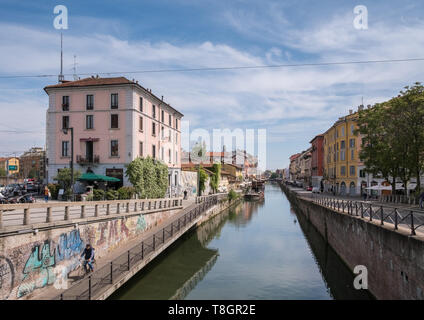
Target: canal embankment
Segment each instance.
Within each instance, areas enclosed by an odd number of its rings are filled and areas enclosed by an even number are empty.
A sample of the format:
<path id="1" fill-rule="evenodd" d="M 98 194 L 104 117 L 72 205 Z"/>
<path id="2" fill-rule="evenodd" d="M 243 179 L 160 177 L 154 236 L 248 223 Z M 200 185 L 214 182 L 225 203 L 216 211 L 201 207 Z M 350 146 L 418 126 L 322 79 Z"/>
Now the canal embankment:
<path id="1" fill-rule="evenodd" d="M 359 216 L 350 215 L 331 208 L 304 197 L 300 196 L 284 184 L 279 184 L 293 206 L 299 209 L 300 213 L 315 227 L 325 240 L 349 268 L 352 272 L 356 266 L 361 265 L 366 266 L 368 273 L 368 290 L 378 299 L 403 299 L 422 300 L 424 285 L 424 237 L 420 234 L 412 236 L 406 228 L 399 227 L 397 231 L 389 224 L 381 225 L 378 220 L 370 221 Z"/>

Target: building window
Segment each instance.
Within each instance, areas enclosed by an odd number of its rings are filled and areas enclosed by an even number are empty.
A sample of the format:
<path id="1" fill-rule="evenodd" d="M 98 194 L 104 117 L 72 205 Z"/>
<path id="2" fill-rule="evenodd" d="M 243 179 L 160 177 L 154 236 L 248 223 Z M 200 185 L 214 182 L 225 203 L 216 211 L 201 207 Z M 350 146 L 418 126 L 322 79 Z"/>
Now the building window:
<path id="1" fill-rule="evenodd" d="M 350 139 L 349 142 L 349 146 L 350 148 L 354 148 L 355 146 L 355 139 Z"/>
<path id="2" fill-rule="evenodd" d="M 69 116 L 63 116 L 62 119 L 62 129 L 68 129 L 69 127 Z"/>
<path id="3" fill-rule="evenodd" d="M 353 176 L 354 176 L 356 171 L 355 170 L 355 166 L 350 166 L 350 175 Z"/>
<path id="4" fill-rule="evenodd" d="M 156 134 L 156 125 L 153 121 L 152 126 L 152 135 L 155 136 Z"/>
<path id="5" fill-rule="evenodd" d="M 354 126 L 352 123 L 350 129 L 351 127 L 351 135 L 354 135 Z"/>
<path id="6" fill-rule="evenodd" d="M 341 146 L 340 147 L 341 149 L 345 149 L 345 141 L 343 141 L 345 140 L 341 141 Z"/>
<path id="7" fill-rule="evenodd" d="M 93 129 L 94 125 L 94 116 L 92 115 L 87 115 L 86 118 L 86 129 Z"/>
<path id="8" fill-rule="evenodd" d="M 139 119 L 139 130 L 142 131 L 143 131 L 143 117 L 140 116 Z"/>
<path id="9" fill-rule="evenodd" d="M 366 174 L 365 175 L 365 170 L 361 170 L 359 171 L 359 175 L 361 178 L 365 178 Z"/>
<path id="10" fill-rule="evenodd" d="M 119 127 L 119 119 L 118 114 L 111 114 L 111 128 L 114 129 L 120 128 Z"/>
<path id="11" fill-rule="evenodd" d="M 142 157 L 143 157 L 143 142 L 139 142 L 139 156 Z"/>
<path id="12" fill-rule="evenodd" d="M 164 110 L 162 110 L 161 113 L 161 120 L 163 124 L 164 122 Z"/>
<path id="13" fill-rule="evenodd" d="M 111 140 L 111 157 L 118 157 L 119 153 L 117 152 L 119 151 L 118 146 L 118 140 Z"/>
<path id="14" fill-rule="evenodd" d="M 152 158 L 155 159 L 156 157 L 156 146 L 154 145 L 152 145 Z"/>
<path id="15" fill-rule="evenodd" d="M 171 135 L 171 131 L 169 128 L 169 134 L 168 139 L 170 143 L 171 141 L 171 137 L 172 139 Z"/>
<path id="16" fill-rule="evenodd" d="M 65 111 L 69 111 L 69 96 L 63 96 L 62 99 L 62 110 Z"/>
<path id="17" fill-rule="evenodd" d="M 169 116 L 169 126 L 171 126 L 172 120 L 172 118 L 170 114 Z"/>
<path id="18" fill-rule="evenodd" d="M 345 166 L 341 166 L 340 171 L 341 175 L 344 176 L 346 175 L 346 167 Z"/>
<path id="19" fill-rule="evenodd" d="M 111 109 L 117 109 L 118 107 L 118 94 L 116 93 L 112 94 L 111 95 Z"/>
<path id="20" fill-rule="evenodd" d="M 87 95 L 86 98 L 86 110 L 93 110 L 94 106 L 94 96 L 92 95 Z"/>
<path id="21" fill-rule="evenodd" d="M 176 151 L 175 156 L 175 164 L 178 164 L 178 151 Z"/>
<path id="22" fill-rule="evenodd" d="M 341 161 L 345 161 L 346 159 L 345 155 L 346 155 L 344 150 L 341 150 L 340 153 L 340 159 Z"/>
<path id="23" fill-rule="evenodd" d="M 161 160 L 164 160 L 164 149 L 165 148 L 161 147 Z"/>
<path id="24" fill-rule="evenodd" d="M 155 118 L 156 118 L 156 106 L 154 105 L 152 105 L 152 117 Z"/>
<path id="25" fill-rule="evenodd" d="M 178 133 L 176 133 L 175 136 L 175 144 L 178 144 Z"/>
<path id="26" fill-rule="evenodd" d="M 341 137 L 344 137 L 345 135 L 345 127 L 341 127 Z"/>
<path id="27" fill-rule="evenodd" d="M 175 122 L 175 127 L 177 131 L 178 129 L 178 120 L 176 117 Z"/>
<path id="28" fill-rule="evenodd" d="M 164 128 L 162 125 L 161 130 L 161 139 L 164 140 Z"/>
<path id="29" fill-rule="evenodd" d="M 62 141 L 62 157 L 68 157 L 69 155 L 69 141 Z"/>
<path id="30" fill-rule="evenodd" d="M 143 112 L 143 99 L 141 96 L 139 99 L 139 108 L 140 112 Z"/>
<path id="31" fill-rule="evenodd" d="M 171 149 L 169 149 L 168 152 L 168 159 L 169 157 L 168 162 L 171 163 Z"/>

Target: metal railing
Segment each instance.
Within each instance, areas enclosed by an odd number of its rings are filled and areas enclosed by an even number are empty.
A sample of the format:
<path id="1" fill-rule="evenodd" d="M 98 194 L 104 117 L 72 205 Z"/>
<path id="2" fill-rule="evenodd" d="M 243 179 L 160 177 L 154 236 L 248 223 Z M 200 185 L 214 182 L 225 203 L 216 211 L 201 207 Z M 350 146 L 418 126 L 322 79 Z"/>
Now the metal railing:
<path id="1" fill-rule="evenodd" d="M 376 203 L 367 203 L 359 201 L 355 201 L 331 198 L 323 197 L 320 197 L 313 199 L 314 202 L 337 211 L 367 219 L 370 221 L 376 220 L 380 222 L 380 226 L 386 223 L 390 223 L 394 226 L 394 230 L 398 230 L 399 225 L 403 225 L 409 228 L 411 235 L 416 235 L 416 230 L 424 225 L 424 211 L 422 212 L 416 210 L 404 209 L 400 207 L 397 208 L 380 205 Z"/>
<path id="2" fill-rule="evenodd" d="M 90 300 L 99 295 L 103 289 L 114 284 L 125 276 L 130 271 L 132 267 L 147 259 L 167 242 L 176 234 L 182 230 L 188 225 L 192 225 L 194 220 L 200 216 L 205 211 L 212 206 L 218 203 L 220 195 L 212 195 L 202 199 L 202 202 L 198 204 L 183 215 L 152 235 L 104 266 L 89 275 L 76 283 L 57 297 L 56 300 Z"/>
<path id="3" fill-rule="evenodd" d="M 137 213 L 145 213 L 152 211 L 181 208 L 182 206 L 182 198 L 164 198 L 160 199 L 143 199 L 99 201 L 68 202 L 13 204 L 4 204 L 0 205 L 0 230 L 9 227 L 57 222 L 62 221 L 75 221 L 82 219 L 93 217 L 94 218 L 116 214 L 125 215 L 129 215 Z"/>

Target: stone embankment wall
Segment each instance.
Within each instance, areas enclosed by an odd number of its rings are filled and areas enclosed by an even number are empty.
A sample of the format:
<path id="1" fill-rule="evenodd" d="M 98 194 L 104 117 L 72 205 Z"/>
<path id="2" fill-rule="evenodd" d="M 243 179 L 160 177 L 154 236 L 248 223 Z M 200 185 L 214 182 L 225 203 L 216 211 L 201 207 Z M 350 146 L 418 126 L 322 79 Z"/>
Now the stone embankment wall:
<path id="1" fill-rule="evenodd" d="M 94 219 L 85 224 L 62 227 L 52 225 L 51 229 L 40 231 L 36 234 L 32 233 L 5 235 L 0 235 L 0 300 L 9 299 L 30 299 L 43 290 L 53 286 L 60 289 L 67 280 L 70 273 L 80 265 L 79 257 L 86 244 L 90 243 L 95 249 L 97 259 L 103 257 L 116 248 L 139 236 L 147 230 L 160 223 L 179 210 L 173 209 L 142 214 L 120 215 L 112 215 Z"/>
<path id="2" fill-rule="evenodd" d="M 367 220 L 334 211 L 306 199 L 297 197 L 295 193 L 290 191 L 286 186 L 282 185 L 283 190 L 289 198 L 291 204 L 299 208 L 301 212 L 316 228 L 345 263 L 352 270 L 358 265 L 366 266 L 368 271 L 368 290 L 378 299 L 405 299 L 422 300 L 424 287 L 424 238 L 419 236 L 410 236 L 408 230 L 394 231 L 391 225 L 382 226 L 375 222 L 371 222 Z"/>

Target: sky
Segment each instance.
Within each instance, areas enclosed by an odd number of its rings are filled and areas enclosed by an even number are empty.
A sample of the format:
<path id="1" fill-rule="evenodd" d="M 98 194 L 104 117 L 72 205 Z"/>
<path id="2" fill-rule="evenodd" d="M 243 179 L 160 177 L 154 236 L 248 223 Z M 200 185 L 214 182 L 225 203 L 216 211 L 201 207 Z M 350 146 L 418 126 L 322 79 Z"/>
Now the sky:
<path id="1" fill-rule="evenodd" d="M 285 168 L 289 162 L 288 157 L 309 147 L 309 141 L 316 135 L 324 132 L 340 117 L 349 113 L 350 109 L 356 110 L 363 100 L 365 105 L 385 101 L 398 94 L 403 87 L 422 80 L 423 61 L 406 62 L 207 71 L 129 74 L 130 71 L 290 64 L 308 64 L 332 62 L 424 58 L 424 1 L 363 0 L 358 1 L 255 0 L 156 0 L 31 1 L 1 0 L 0 5 L 0 156 L 17 155 L 32 147 L 45 145 L 45 121 L 48 98 L 42 87 L 57 82 L 57 76 L 36 78 L 4 78 L 10 75 L 35 75 L 58 74 L 60 67 L 60 31 L 53 27 L 55 15 L 53 10 L 56 5 L 65 5 L 68 10 L 68 30 L 63 30 L 64 44 L 64 72 L 67 79 L 72 80 L 74 56 L 77 55 L 77 74 L 118 73 L 113 75 L 134 79 L 183 113 L 191 128 L 216 129 L 266 129 L 266 166 L 270 169 Z M 356 5 L 365 5 L 368 11 L 368 30 L 357 30 L 354 25 Z"/>

